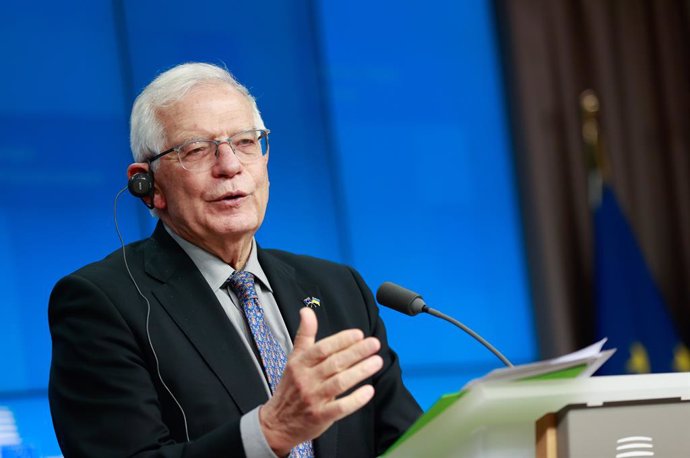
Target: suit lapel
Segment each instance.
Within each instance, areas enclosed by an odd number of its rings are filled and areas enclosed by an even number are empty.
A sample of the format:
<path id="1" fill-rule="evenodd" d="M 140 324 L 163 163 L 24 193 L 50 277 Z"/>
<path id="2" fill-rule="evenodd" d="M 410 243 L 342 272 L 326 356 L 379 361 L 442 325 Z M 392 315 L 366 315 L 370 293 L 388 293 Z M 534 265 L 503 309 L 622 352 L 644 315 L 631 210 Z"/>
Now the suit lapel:
<path id="1" fill-rule="evenodd" d="M 267 400 L 267 396 L 264 390 L 255 388 L 264 385 L 250 356 L 246 351 L 241 338 L 230 322 L 212 290 L 194 264 L 163 227 L 159 224 L 152 238 L 152 244 L 147 247 L 145 268 L 148 274 L 163 282 L 152 290 L 153 294 L 167 312 L 184 333 L 222 383 L 243 414 Z"/>
<path id="2" fill-rule="evenodd" d="M 263 384 L 251 358 L 215 296 L 194 264 L 159 223 L 146 249 L 145 272 L 162 283 L 152 289 L 152 293 L 190 341 L 222 383 L 242 413 L 252 410 L 255 406 L 267 402 L 267 395 L 263 389 L 255 389 Z M 269 252 L 259 249 L 258 253 L 259 261 L 267 276 L 293 342 L 299 325 L 299 311 L 304 305 L 304 299 L 308 297 L 321 298 L 318 287 L 299 280 L 294 268 Z M 337 422 L 313 442 L 318 456 L 335 456 L 337 447 Z M 328 304 L 322 303 L 320 307 L 314 307 L 318 321 L 317 340 L 332 333 L 326 310 Z"/>
<path id="3" fill-rule="evenodd" d="M 320 298 L 321 296 L 318 286 L 307 283 L 298 278 L 294 268 L 269 251 L 263 250 L 259 248 L 258 257 L 260 263 L 269 280 L 275 298 L 292 339 L 294 341 L 299 324 L 299 310 L 305 306 L 304 299 L 310 297 Z M 338 426 L 337 422 L 314 441 L 316 455 L 325 457 L 336 456 L 337 442 L 337 432 Z M 317 340 L 329 335 L 333 332 L 327 313 L 328 304 L 322 302 L 320 306 L 313 308 L 316 314 L 318 322 Z"/>
<path id="4" fill-rule="evenodd" d="M 321 294 L 318 286 L 305 282 L 298 277 L 294 268 L 270 252 L 259 248 L 258 254 L 259 262 L 267 276 L 283 318 L 293 341 L 294 341 L 299 324 L 299 310 L 305 306 L 304 300 L 311 297 L 320 298 Z M 317 340 L 332 333 L 327 311 L 327 304 L 313 307 L 318 320 Z"/>

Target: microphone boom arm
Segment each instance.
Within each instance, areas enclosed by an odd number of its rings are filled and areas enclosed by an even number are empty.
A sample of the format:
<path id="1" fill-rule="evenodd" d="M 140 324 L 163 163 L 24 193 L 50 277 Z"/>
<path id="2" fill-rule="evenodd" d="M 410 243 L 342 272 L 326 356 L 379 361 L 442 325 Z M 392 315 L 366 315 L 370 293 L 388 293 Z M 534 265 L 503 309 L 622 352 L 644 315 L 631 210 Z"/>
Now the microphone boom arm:
<path id="1" fill-rule="evenodd" d="M 458 327 L 467 333 L 487 348 L 504 363 L 507 367 L 513 367 L 513 365 L 507 358 L 488 342 L 468 327 L 459 321 L 445 314 L 426 305 L 423 305 L 422 311 L 447 321 Z"/>

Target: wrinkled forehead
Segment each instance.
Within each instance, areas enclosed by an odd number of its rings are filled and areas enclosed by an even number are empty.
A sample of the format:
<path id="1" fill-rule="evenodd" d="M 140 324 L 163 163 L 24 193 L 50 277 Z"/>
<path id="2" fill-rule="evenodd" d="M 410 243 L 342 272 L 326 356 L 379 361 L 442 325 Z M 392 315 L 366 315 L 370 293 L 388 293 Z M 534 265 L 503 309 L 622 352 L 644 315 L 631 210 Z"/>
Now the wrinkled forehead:
<path id="1" fill-rule="evenodd" d="M 234 127 L 233 124 L 242 129 L 261 127 L 254 109 L 252 101 L 248 96 L 232 86 L 224 83 L 215 82 L 208 84 L 199 84 L 189 90 L 184 96 L 173 102 L 160 107 L 155 113 L 163 129 L 164 138 L 169 141 L 176 141 L 183 137 L 194 134 L 208 134 Z"/>

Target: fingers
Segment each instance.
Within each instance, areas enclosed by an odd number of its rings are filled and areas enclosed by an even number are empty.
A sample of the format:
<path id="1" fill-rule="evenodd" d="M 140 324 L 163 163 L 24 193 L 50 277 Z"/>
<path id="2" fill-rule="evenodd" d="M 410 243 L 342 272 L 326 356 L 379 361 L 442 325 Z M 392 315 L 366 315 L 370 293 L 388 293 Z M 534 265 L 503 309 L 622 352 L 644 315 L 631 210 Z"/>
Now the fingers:
<path id="1" fill-rule="evenodd" d="M 318 399 L 322 403 L 337 402 L 336 398 L 354 386 L 377 373 L 383 367 L 383 359 L 375 353 L 380 349 L 380 343 L 378 339 L 372 337 L 357 341 L 351 345 L 340 348 L 344 343 L 348 342 L 348 335 L 344 334 L 340 338 L 331 340 L 330 345 L 323 346 L 322 351 L 313 351 L 321 356 L 324 348 L 336 351 L 307 369 L 306 378 L 306 385 L 312 387 L 306 391 L 311 391 L 313 399 Z M 318 342 L 309 350 L 314 350 L 323 342 Z M 293 363 L 303 363 L 302 359 Z M 297 376 L 291 378 L 298 380 Z"/>
<path id="2" fill-rule="evenodd" d="M 327 404 L 323 408 L 322 415 L 335 421 L 343 418 L 357 411 L 369 402 L 373 397 L 375 392 L 373 387 L 370 385 L 365 385 L 360 387 L 352 393 L 347 396 L 337 399 Z"/>
<path id="3" fill-rule="evenodd" d="M 363 332 L 358 329 L 349 329 L 315 342 L 317 327 L 316 314 L 310 309 L 305 307 L 300 310 L 300 323 L 295 340 L 294 349 L 289 359 L 292 366 L 298 365 L 307 368 L 317 369 L 315 375 L 322 380 L 346 370 L 355 364 L 376 353 L 380 348 L 380 342 L 374 337 L 365 338 Z"/>
<path id="4" fill-rule="evenodd" d="M 326 378 L 339 373 L 348 369 L 357 363 L 373 355 L 379 351 L 380 347 L 380 343 L 378 339 L 371 337 L 364 339 L 332 353 L 317 365 L 317 369 L 320 377 Z"/>
<path id="5" fill-rule="evenodd" d="M 300 309 L 300 323 L 294 342 L 294 349 L 310 348 L 309 347 L 314 344 L 318 325 L 315 313 L 309 307 L 304 307 Z"/>
<path id="6" fill-rule="evenodd" d="M 318 396 L 324 399 L 333 399 L 345 392 L 357 384 L 370 377 L 380 370 L 383 365 L 383 360 L 379 355 L 374 355 L 358 362 L 348 369 L 340 371 L 332 376 L 322 381 L 318 389 Z"/>

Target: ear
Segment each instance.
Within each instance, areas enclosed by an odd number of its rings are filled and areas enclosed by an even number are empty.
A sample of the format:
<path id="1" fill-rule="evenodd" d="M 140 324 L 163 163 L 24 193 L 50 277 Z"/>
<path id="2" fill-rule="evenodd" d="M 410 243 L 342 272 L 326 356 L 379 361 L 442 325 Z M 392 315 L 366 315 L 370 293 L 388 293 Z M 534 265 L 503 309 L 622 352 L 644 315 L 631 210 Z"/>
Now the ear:
<path id="1" fill-rule="evenodd" d="M 127 176 L 128 180 L 132 178 L 132 176 L 136 174 L 137 173 L 148 173 L 149 169 L 149 164 L 145 162 L 140 162 L 136 163 L 133 163 L 128 166 L 127 171 Z"/>

